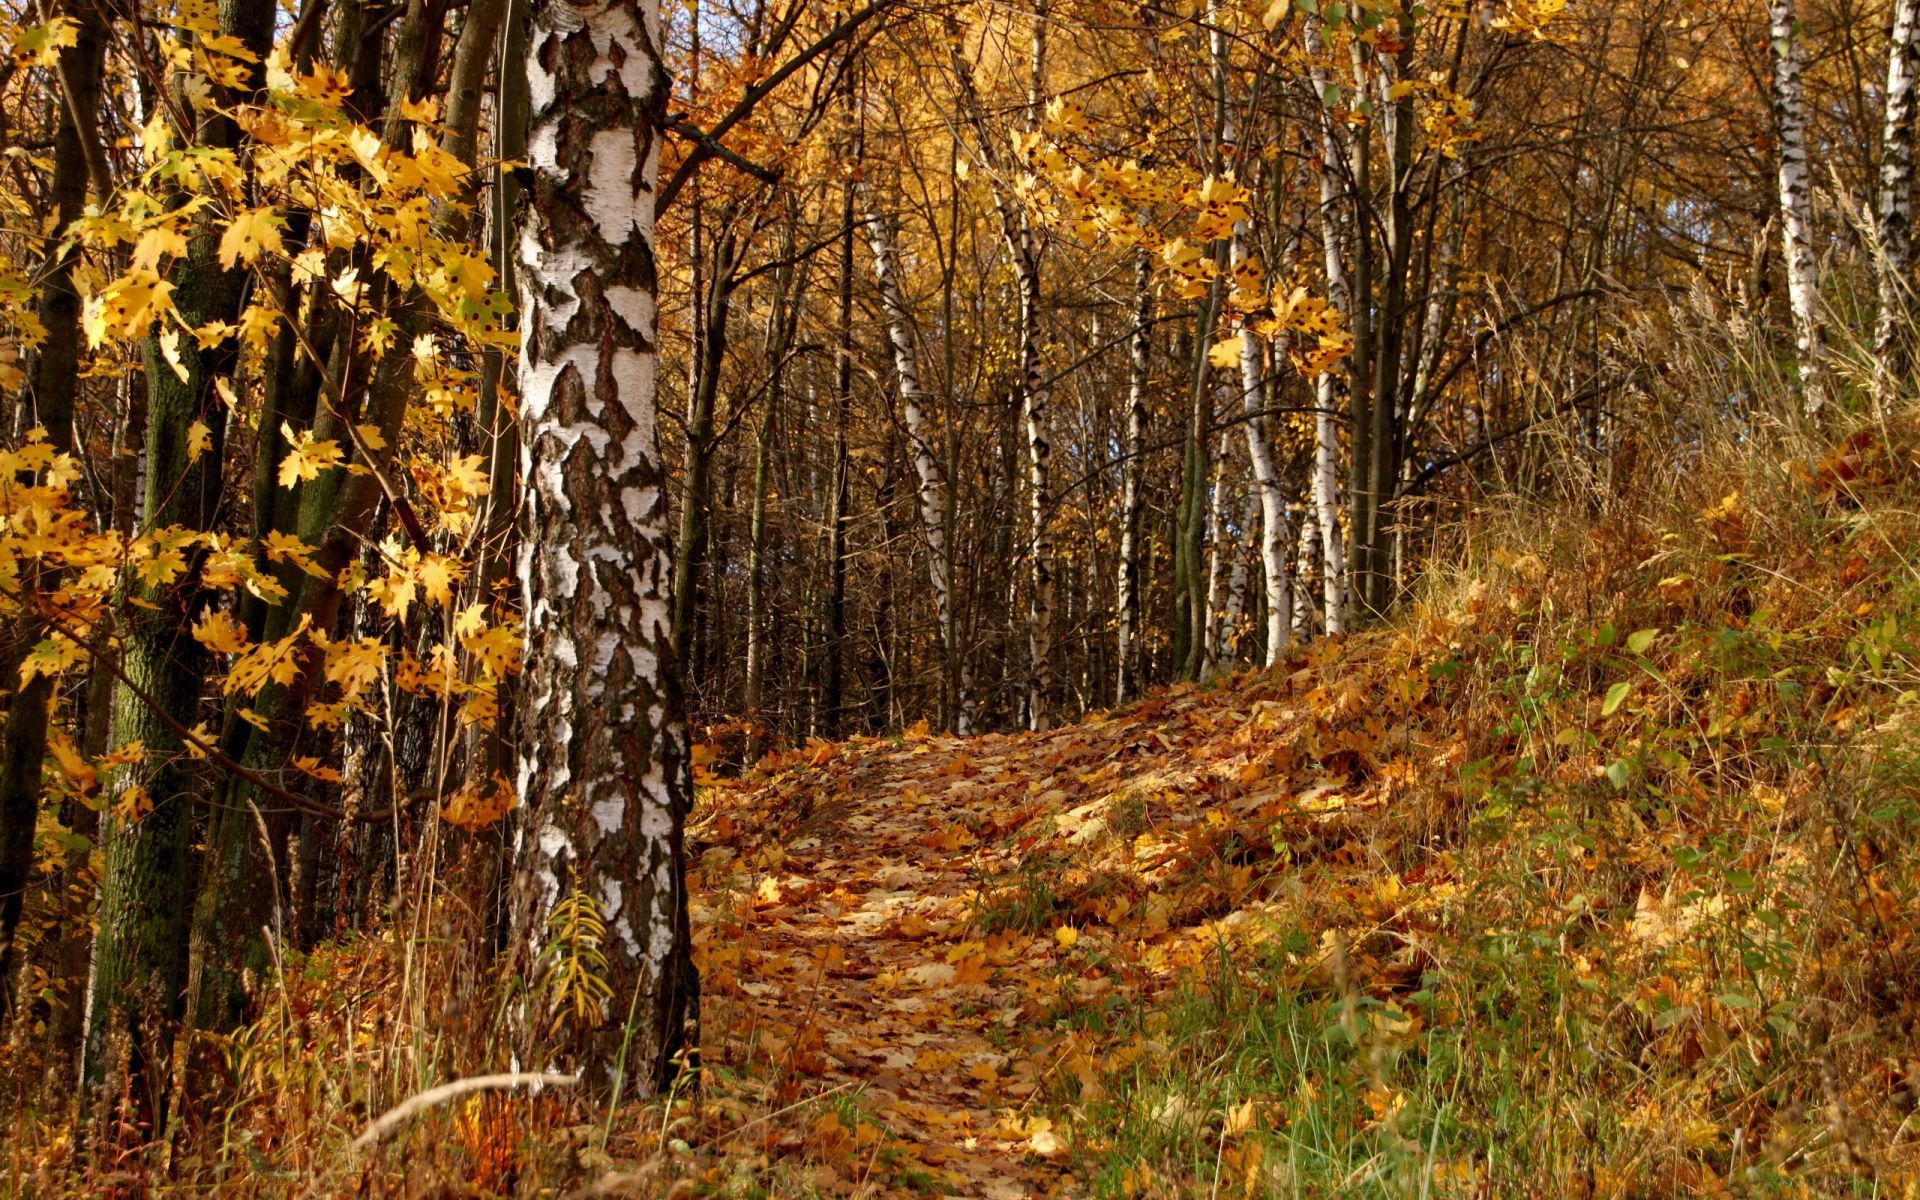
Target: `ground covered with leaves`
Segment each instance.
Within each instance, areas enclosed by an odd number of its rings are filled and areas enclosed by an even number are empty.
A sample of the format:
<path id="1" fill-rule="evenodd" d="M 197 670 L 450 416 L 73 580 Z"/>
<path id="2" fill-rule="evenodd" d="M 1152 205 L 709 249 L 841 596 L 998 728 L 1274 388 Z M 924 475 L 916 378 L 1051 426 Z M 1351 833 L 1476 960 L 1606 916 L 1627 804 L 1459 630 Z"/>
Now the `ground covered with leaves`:
<path id="1" fill-rule="evenodd" d="M 718 1090 L 766 1119 L 716 1162 L 686 1164 L 699 1186 L 752 1193 L 1034 1195 L 1902 1195 L 1916 1186 L 1920 947 L 1915 947 L 1920 615 L 1910 450 L 1866 433 L 1812 461 L 1758 468 L 1689 506 L 1566 527 L 1503 528 L 1390 629 L 1300 648 L 1283 667 L 1175 689 L 1051 733 L 959 739 L 927 734 L 808 745 L 709 786 L 697 838 L 710 1072 Z"/>

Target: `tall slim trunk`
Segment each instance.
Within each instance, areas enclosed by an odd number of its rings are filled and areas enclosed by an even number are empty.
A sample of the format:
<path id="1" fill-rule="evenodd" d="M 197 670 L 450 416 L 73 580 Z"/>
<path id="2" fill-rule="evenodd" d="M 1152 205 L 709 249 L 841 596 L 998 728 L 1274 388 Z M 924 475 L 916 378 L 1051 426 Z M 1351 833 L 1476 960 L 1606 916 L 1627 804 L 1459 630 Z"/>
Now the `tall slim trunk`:
<path id="1" fill-rule="evenodd" d="M 1262 411 L 1265 399 L 1263 350 L 1257 334 L 1243 322 L 1241 332 L 1240 381 L 1244 434 L 1261 517 L 1260 554 L 1264 578 L 1266 619 L 1265 664 L 1278 663 L 1288 646 L 1293 626 L 1293 587 L 1288 565 L 1291 536 L 1288 528 L 1287 503 Z M 1236 231 L 1231 251 L 1236 264 L 1245 260 L 1249 252 L 1244 231 Z"/>
<path id="2" fill-rule="evenodd" d="M 1785 266 L 1796 339 L 1797 358 L 1805 412 L 1815 414 L 1825 407 L 1824 337 L 1818 314 L 1819 294 L 1812 230 L 1812 185 L 1807 144 L 1807 119 L 1801 78 L 1805 60 L 1794 0 L 1769 0 L 1770 36 L 1773 64 L 1772 97 L 1779 151 L 1777 175 Z"/>
<path id="3" fill-rule="evenodd" d="M 790 266 L 777 271 L 764 340 L 765 356 L 771 367 L 762 413 L 756 428 L 748 538 L 746 638 L 744 704 L 747 722 L 746 760 L 749 764 L 758 760 L 765 747 L 764 696 L 768 657 L 765 566 L 767 498 L 775 420 L 782 403 L 786 360 L 797 331 L 800 303 L 794 292 L 798 270 Z M 782 243 L 782 258 L 792 257 L 793 227 L 789 222 Z"/>
<path id="4" fill-rule="evenodd" d="M 77 392 L 81 300 L 72 280 L 79 251 L 61 246 L 64 232 L 84 214 L 100 88 L 105 28 L 92 0 L 81 0 L 67 9 L 76 24 L 75 44 L 60 52 L 61 118 L 56 132 L 48 194 L 54 246 L 42 278 L 38 315 L 46 333 L 33 366 L 31 389 L 23 404 L 29 425 L 42 426 L 52 447 L 63 454 L 73 449 L 73 418 Z M 23 654 L 43 636 L 38 622 L 24 615 L 0 647 L 0 688 L 11 691 L 0 736 L 0 1029 L 14 1010 L 12 987 L 16 936 L 31 875 L 54 680 L 42 674 L 25 686 L 16 686 Z M 52 578 L 35 582 L 34 591 L 51 590 Z"/>
<path id="5" fill-rule="evenodd" d="M 542 1013 L 522 1024 L 522 1062 L 572 1066 L 600 1088 L 647 1096 L 667 1084 L 697 1008 L 697 978 L 690 958 L 683 832 L 691 796 L 686 721 L 670 631 L 672 559 L 665 474 L 658 451 L 655 402 L 657 285 L 653 217 L 668 80 L 662 63 L 658 0 L 614 0 L 583 7 L 557 0 L 534 0 L 527 72 L 531 86 L 530 184 L 519 230 L 524 501 L 518 569 L 525 612 L 527 664 L 520 696 L 518 788 L 527 813 L 518 834 L 514 921 L 521 970 Z M 611 1001 L 570 1009 L 556 964 L 590 947 L 602 954 Z M 570 1011 L 555 1043 L 550 1019 Z"/>
<path id="6" fill-rule="evenodd" d="M 1315 445 L 1312 490 L 1322 542 L 1323 621 L 1326 634 L 1337 635 L 1345 631 L 1350 603 L 1350 580 L 1345 538 L 1340 520 L 1339 443 L 1342 403 L 1340 376 L 1328 369 L 1316 379 Z M 1322 114 L 1319 180 L 1319 218 L 1329 302 L 1356 329 L 1360 323 L 1353 306 L 1353 287 L 1347 270 L 1342 208 L 1345 185 L 1342 164 L 1347 158 L 1345 130 L 1328 114 Z M 1313 13 L 1304 18 L 1303 31 L 1309 55 L 1317 56 L 1324 51 L 1320 18 Z M 1329 82 L 1327 71 L 1316 59 L 1308 70 L 1316 97 L 1325 97 Z M 1350 416 L 1361 415 L 1356 407 L 1349 407 Z M 1356 430 L 1353 440 L 1357 447 L 1360 436 Z"/>
<path id="7" fill-rule="evenodd" d="M 933 448 L 936 432 L 927 411 L 928 397 L 922 385 L 916 358 L 911 320 L 900 286 L 893 230 L 866 194 L 865 220 L 875 276 L 898 380 L 910 454 L 916 474 L 918 509 L 928 556 L 929 578 L 934 594 L 943 662 L 944 691 L 955 691 L 960 648 L 957 642 L 952 583 L 952 565 L 946 536 L 947 486 L 941 463 Z M 942 711 L 952 723 L 960 707 L 957 695 L 945 696 Z"/>
<path id="8" fill-rule="evenodd" d="M 1116 600 L 1116 703 L 1125 703 L 1138 688 L 1140 678 L 1140 654 L 1136 643 L 1141 627 L 1141 595 L 1142 573 L 1140 560 L 1141 482 L 1149 419 L 1148 397 L 1151 380 L 1151 332 L 1153 317 L 1152 268 L 1150 257 L 1143 251 L 1136 262 L 1134 327 L 1131 343 L 1120 526 L 1120 544 Z"/>
<path id="9" fill-rule="evenodd" d="M 1048 391 L 1041 370 L 1040 322 L 1042 313 L 1040 235 L 1023 208 L 1010 245 L 1018 277 L 1019 301 L 1017 338 L 1020 370 L 1020 396 L 1028 459 L 1030 600 L 1029 615 L 1030 674 L 1027 700 L 1029 729 L 1044 730 L 1050 724 L 1055 668 L 1053 659 L 1055 586 L 1051 539 L 1048 526 L 1051 514 L 1051 435 L 1049 430 Z M 1027 125 L 1029 133 L 1038 129 L 1045 89 L 1047 11 L 1045 0 L 1036 0 L 1032 10 Z"/>
<path id="10" fill-rule="evenodd" d="M 1251 576 L 1249 559 L 1237 537 L 1227 550 L 1228 562 L 1219 622 L 1220 630 L 1216 665 L 1246 661 L 1250 629 L 1248 620 Z M 1251 530 L 1261 518 L 1260 498 L 1251 490 L 1241 495 L 1237 516 L 1240 530 Z"/>
<path id="11" fill-rule="evenodd" d="M 1211 458 L 1216 468 L 1207 493 L 1205 602 L 1200 675 L 1206 677 L 1215 671 L 1224 653 L 1227 560 L 1238 555 L 1237 538 L 1229 545 L 1227 511 L 1233 495 L 1227 470 L 1230 433 L 1223 430 Z M 1215 375 L 1215 388 L 1229 395 L 1216 397 L 1220 400 L 1230 399 L 1233 377 L 1221 372 Z"/>
<path id="12" fill-rule="evenodd" d="M 851 469 L 848 440 L 851 417 L 854 342 L 852 320 L 852 291 L 855 224 L 854 185 L 850 179 L 842 185 L 842 229 L 837 293 L 839 342 L 835 366 L 833 463 L 828 527 L 828 592 L 826 602 L 825 657 L 817 726 L 829 738 L 839 735 L 844 707 L 844 666 L 846 655 L 846 581 Z"/>
<path id="13" fill-rule="evenodd" d="M 1209 489 L 1212 470 L 1207 434 L 1212 422 L 1212 407 L 1208 384 L 1207 350 L 1220 298 L 1220 286 L 1217 280 L 1198 310 L 1187 349 L 1190 366 L 1189 397 L 1181 473 L 1181 490 L 1175 514 L 1173 569 L 1173 608 L 1174 626 L 1171 647 L 1174 677 L 1187 680 L 1197 679 L 1202 673 L 1207 603 L 1204 558 Z"/>
<path id="14" fill-rule="evenodd" d="M 1920 66 L 1920 0 L 1894 0 L 1885 97 L 1877 218 L 1880 257 L 1877 262 L 1879 305 L 1876 327 L 1876 357 L 1882 397 L 1892 395 L 1907 372 L 1912 345 L 1907 298 L 1912 261 L 1911 217 L 1915 151 L 1915 75 Z"/>
<path id="15" fill-rule="evenodd" d="M 727 226 L 733 216 L 729 210 L 722 217 L 722 229 L 716 239 L 704 296 L 694 317 L 695 324 L 682 503 L 673 584 L 673 637 L 676 662 L 692 664 L 696 606 L 707 545 L 713 459 L 716 451 L 715 420 L 719 383 L 728 344 L 728 327 L 738 250 L 735 237 Z"/>
<path id="16" fill-rule="evenodd" d="M 1317 526 L 1317 513 L 1313 504 L 1309 503 L 1302 506 L 1302 511 L 1294 570 L 1294 576 L 1299 588 L 1293 605 L 1291 630 L 1294 641 L 1304 640 L 1312 635 L 1313 619 L 1311 593 L 1306 587 L 1314 568 L 1315 553 L 1319 546 L 1319 532 Z M 1279 660 L 1270 656 L 1269 665 Z"/>

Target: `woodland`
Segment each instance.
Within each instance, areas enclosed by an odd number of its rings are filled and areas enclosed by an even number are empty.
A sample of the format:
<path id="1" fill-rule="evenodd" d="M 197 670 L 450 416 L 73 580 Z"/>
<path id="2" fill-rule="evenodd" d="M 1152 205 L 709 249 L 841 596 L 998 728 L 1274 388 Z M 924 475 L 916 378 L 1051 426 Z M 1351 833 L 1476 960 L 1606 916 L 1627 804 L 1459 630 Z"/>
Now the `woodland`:
<path id="1" fill-rule="evenodd" d="M 0 1196 L 1912 1197 L 1920 1194 L 1920 440 L 1913 216 L 1919 0 L 0 0 L 0 1106 Z"/>

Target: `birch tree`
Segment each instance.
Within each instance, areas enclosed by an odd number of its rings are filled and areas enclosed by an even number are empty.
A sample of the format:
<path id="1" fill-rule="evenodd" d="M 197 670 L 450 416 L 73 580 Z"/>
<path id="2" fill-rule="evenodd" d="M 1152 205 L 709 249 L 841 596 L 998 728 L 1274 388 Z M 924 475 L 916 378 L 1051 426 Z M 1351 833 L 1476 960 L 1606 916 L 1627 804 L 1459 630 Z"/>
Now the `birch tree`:
<path id="1" fill-rule="evenodd" d="M 1125 445 L 1121 492 L 1120 537 L 1116 585 L 1116 703 L 1130 699 L 1139 684 L 1139 639 L 1141 616 L 1141 481 L 1150 413 L 1148 403 L 1151 374 L 1153 308 L 1152 259 L 1144 251 L 1135 258 L 1134 319 L 1130 348 Z"/>
<path id="2" fill-rule="evenodd" d="M 658 0 L 606 0 L 582 8 L 559 0 L 535 0 L 527 70 L 530 82 L 529 193 L 519 229 L 524 506 L 519 565 L 529 665 L 520 696 L 518 789 L 527 813 L 518 837 L 517 934 L 536 999 L 576 1015 L 561 1046 L 523 1049 L 608 1085 L 622 1060 L 633 1091 L 646 1094 L 666 1081 L 696 1002 L 688 944 L 682 836 L 690 793 L 681 689 L 670 645 L 670 551 L 666 487 L 656 437 L 656 275 L 653 215 L 667 83 L 661 60 Z M 601 996 L 561 996 L 563 960 L 581 961 L 589 946 L 605 965 Z"/>
<path id="3" fill-rule="evenodd" d="M 952 582 L 952 566 L 946 530 L 947 487 L 941 463 L 934 449 L 935 430 L 928 412 L 928 397 L 922 385 L 914 344 L 912 318 L 901 288 L 893 229 L 872 202 L 871 192 L 863 189 L 866 228 L 875 278 L 897 379 L 917 487 L 918 512 L 928 555 L 929 581 L 934 593 L 941 645 L 948 678 L 957 678 L 958 645 Z M 956 722 L 967 707 L 964 697 L 954 696 L 951 705 Z"/>
<path id="4" fill-rule="evenodd" d="M 1877 261 L 1878 305 L 1875 345 L 1882 395 L 1892 392 L 1906 371 L 1909 354 L 1906 297 L 1912 262 L 1911 218 L 1914 163 L 1915 73 L 1920 64 L 1920 0 L 1894 0 L 1887 70 L 1878 199 L 1876 208 L 1878 251 Z"/>
<path id="5" fill-rule="evenodd" d="M 1769 0 L 1770 38 L 1773 66 L 1772 99 L 1778 142 L 1777 186 L 1781 217 L 1782 241 L 1804 407 L 1810 415 L 1824 407 L 1823 336 L 1818 318 L 1818 279 L 1812 239 L 1812 185 L 1809 172 L 1806 113 L 1802 82 L 1805 57 L 1794 0 Z"/>

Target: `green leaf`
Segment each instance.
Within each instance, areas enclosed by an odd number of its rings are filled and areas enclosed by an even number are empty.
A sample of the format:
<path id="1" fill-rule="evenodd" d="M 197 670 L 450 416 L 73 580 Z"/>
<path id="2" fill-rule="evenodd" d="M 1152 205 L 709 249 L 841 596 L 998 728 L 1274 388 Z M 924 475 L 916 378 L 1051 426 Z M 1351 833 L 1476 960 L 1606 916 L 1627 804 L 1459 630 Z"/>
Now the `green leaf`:
<path id="1" fill-rule="evenodd" d="M 1616 789 L 1623 792 L 1627 787 L 1630 781 L 1628 766 L 1624 760 L 1617 760 L 1606 768 L 1606 776 Z"/>
<path id="2" fill-rule="evenodd" d="M 1611 716 L 1627 698 L 1631 690 L 1631 684 L 1625 680 L 1610 686 L 1603 703 L 1602 716 Z"/>
<path id="3" fill-rule="evenodd" d="M 1656 628 L 1638 630 L 1628 638 L 1627 647 L 1632 654 L 1644 654 L 1659 635 L 1660 630 Z"/>

